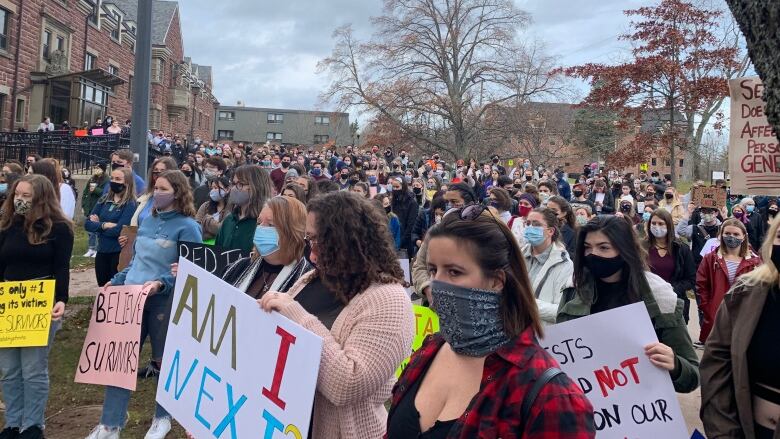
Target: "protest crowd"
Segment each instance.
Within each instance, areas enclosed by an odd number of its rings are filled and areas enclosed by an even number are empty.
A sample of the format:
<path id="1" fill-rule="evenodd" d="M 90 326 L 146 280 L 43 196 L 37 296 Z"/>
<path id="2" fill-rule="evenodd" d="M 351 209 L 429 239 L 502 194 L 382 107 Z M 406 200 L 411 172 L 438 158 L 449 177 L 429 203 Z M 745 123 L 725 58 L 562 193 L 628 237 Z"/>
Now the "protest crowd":
<path id="1" fill-rule="evenodd" d="M 202 243 L 240 253 L 218 278 L 250 296 L 263 311 L 276 311 L 323 340 L 308 438 L 593 438 L 601 427 L 592 403 L 577 380 L 560 371 L 562 363 L 538 341 L 554 326 L 643 302 L 658 341 L 644 346 L 644 360 L 668 376 L 675 392 L 702 391 L 701 418 L 708 438 L 780 438 L 780 355 L 775 344 L 780 330 L 780 200 L 776 197 L 728 194 L 721 205 L 701 205 L 697 190 L 726 191 L 727 181 L 699 182 L 688 193 L 679 193 L 668 177 L 652 170 L 628 174 L 588 164 L 572 179 L 557 165 L 492 157 L 484 163 L 464 158 L 455 160 L 377 146 L 322 147 L 197 143 L 186 146 L 162 132 L 149 135 L 150 146 L 158 155 L 144 176 L 133 171 L 133 153 L 122 149 L 95 165 L 84 190 L 78 193 L 68 170 L 52 159 L 35 156 L 3 164 L 0 180 L 0 271 L 4 281 L 54 280 L 56 284 L 47 346 L 0 348 L 0 369 L 6 421 L 0 439 L 42 438 L 49 387 L 48 358 L 68 302 L 69 266 L 76 227 L 83 227 L 90 236 L 88 255 L 95 258 L 96 289 L 141 284 L 147 296 L 142 312 L 138 379 L 163 379 L 163 357 L 172 313 L 181 314 L 173 299 L 179 276 L 179 242 Z M 101 419 L 87 439 L 115 439 L 121 436 L 133 391 L 106 384 Z M 436 311 L 441 328 L 411 354 L 416 330 L 413 303 Z M 158 404 L 145 413 L 152 421 L 145 439 L 164 439 L 173 427 L 169 407 Z M 697 309 L 702 332 L 697 341 L 690 338 L 686 324 Z M 84 211 L 84 225 L 73 223 L 76 205 Z M 399 379 L 394 372 L 412 354 Z"/>

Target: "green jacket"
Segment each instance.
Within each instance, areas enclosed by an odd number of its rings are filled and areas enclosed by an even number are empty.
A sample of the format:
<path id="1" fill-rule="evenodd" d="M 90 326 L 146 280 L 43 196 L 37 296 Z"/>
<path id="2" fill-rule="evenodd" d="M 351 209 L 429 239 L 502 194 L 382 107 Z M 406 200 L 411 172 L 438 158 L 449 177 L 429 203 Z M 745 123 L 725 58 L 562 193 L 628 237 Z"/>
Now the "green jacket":
<path id="1" fill-rule="evenodd" d="M 85 185 L 82 196 L 81 206 L 85 217 L 89 216 L 97 202 L 103 194 L 104 188 L 109 180 L 105 173 L 98 177 L 93 175 Z M 96 183 L 95 189 L 90 191 L 90 183 Z"/>
<path id="2" fill-rule="evenodd" d="M 647 283 L 645 290 L 640 292 L 640 296 L 645 304 L 659 341 L 672 349 L 676 357 L 676 367 L 670 373 L 676 393 L 690 393 L 699 386 L 699 361 L 682 315 L 683 303 L 674 292 L 670 284 L 651 272 L 646 272 Z M 597 300 L 593 279 L 586 278 L 583 286 L 577 289 L 571 284 L 564 289 L 558 310 L 557 322 L 559 323 L 590 315 L 591 306 Z"/>
<path id="3" fill-rule="evenodd" d="M 215 245 L 226 249 L 241 249 L 244 253 L 249 253 L 253 247 L 253 239 L 257 224 L 257 218 L 253 217 L 247 217 L 239 220 L 233 213 L 229 213 L 225 218 L 217 234 L 215 241 Z"/>

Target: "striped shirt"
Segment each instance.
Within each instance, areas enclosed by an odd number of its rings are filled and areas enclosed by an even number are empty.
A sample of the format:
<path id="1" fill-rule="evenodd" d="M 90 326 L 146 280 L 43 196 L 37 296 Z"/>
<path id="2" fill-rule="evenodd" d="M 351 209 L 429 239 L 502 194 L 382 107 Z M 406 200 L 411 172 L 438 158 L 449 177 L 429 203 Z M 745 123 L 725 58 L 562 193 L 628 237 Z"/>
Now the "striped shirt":
<path id="1" fill-rule="evenodd" d="M 727 267 L 729 285 L 733 285 L 739 265 L 740 265 L 740 261 L 734 261 L 726 260 L 726 269 Z"/>

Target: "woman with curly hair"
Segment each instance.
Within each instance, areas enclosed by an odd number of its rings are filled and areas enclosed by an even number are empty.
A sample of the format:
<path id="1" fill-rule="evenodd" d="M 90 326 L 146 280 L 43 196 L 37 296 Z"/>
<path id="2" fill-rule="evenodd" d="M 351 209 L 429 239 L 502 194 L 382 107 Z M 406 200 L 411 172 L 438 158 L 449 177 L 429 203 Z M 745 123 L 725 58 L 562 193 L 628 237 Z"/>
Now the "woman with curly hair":
<path id="1" fill-rule="evenodd" d="M 319 196 L 309 203 L 306 230 L 307 255 L 315 270 L 303 276 L 287 293 L 269 292 L 258 302 L 265 311 L 275 310 L 323 338 L 323 345 L 318 382 L 315 397 L 311 437 L 322 439 L 339 438 L 379 438 L 385 433 L 387 414 L 384 404 L 390 397 L 395 369 L 409 353 L 414 331 L 414 320 L 410 301 L 402 285 L 404 275 L 395 255 L 385 216 L 367 200 L 356 194 L 342 191 Z"/>

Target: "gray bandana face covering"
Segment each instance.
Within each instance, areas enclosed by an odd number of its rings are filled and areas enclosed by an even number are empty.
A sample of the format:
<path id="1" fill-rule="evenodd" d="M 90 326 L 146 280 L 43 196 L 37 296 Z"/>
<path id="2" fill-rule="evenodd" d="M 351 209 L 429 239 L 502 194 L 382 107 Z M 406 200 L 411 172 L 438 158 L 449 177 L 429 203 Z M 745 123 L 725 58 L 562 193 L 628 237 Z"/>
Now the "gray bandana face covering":
<path id="1" fill-rule="evenodd" d="M 501 294 L 493 291 L 465 288 L 439 281 L 432 281 L 431 290 L 433 302 L 440 320 L 440 331 L 443 337 L 450 345 L 454 352 L 463 355 L 477 357 L 488 355 L 510 341 L 504 330 L 503 322 L 500 315 L 500 308 Z"/>

